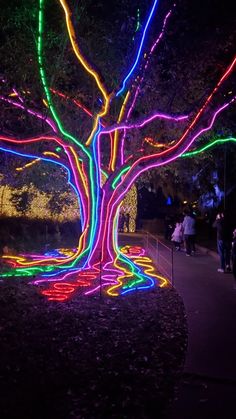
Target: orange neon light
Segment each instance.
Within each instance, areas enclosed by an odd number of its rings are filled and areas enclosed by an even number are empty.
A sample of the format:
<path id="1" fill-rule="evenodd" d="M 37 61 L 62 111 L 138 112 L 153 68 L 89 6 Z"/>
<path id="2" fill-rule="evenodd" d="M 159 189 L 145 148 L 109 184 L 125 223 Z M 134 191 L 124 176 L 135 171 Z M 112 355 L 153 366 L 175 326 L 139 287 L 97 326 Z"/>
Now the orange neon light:
<path id="1" fill-rule="evenodd" d="M 149 137 L 145 137 L 144 141 L 151 145 L 152 146 L 156 148 L 168 148 L 169 146 L 163 143 L 155 143 L 153 139 Z M 172 143 L 171 141 L 170 145 Z"/>
<path id="2" fill-rule="evenodd" d="M 60 159 L 60 156 L 57 154 L 53 152 L 47 151 L 42 153 L 44 154 L 43 155 L 55 157 L 55 158 Z"/>
<path id="3" fill-rule="evenodd" d="M 111 162 L 111 170 L 114 171 L 115 169 L 115 164 L 117 156 L 117 150 L 119 135 L 118 130 L 116 130 L 114 134 L 113 146 Z M 125 107 L 127 103 L 130 96 L 130 91 L 128 91 L 123 102 L 120 112 L 117 122 L 118 123 L 120 122 L 123 116 L 125 109 Z"/>
<path id="4" fill-rule="evenodd" d="M 98 87 L 102 94 L 104 98 L 104 110 L 96 116 L 93 128 L 91 133 L 86 143 L 87 146 L 91 143 L 93 136 L 97 129 L 98 125 L 99 118 L 107 114 L 109 103 L 110 97 L 106 91 L 105 87 L 102 83 L 98 74 L 91 66 L 88 62 L 83 56 L 81 51 L 77 43 L 74 29 L 71 18 L 72 14 L 65 0 L 59 0 L 64 10 L 66 18 L 66 22 L 70 40 L 75 54 L 79 61 L 89 74 L 93 76 L 96 81 Z"/>
<path id="5" fill-rule="evenodd" d="M 36 159 L 32 161 L 31 162 L 24 165 L 24 166 L 16 168 L 15 170 L 18 171 L 23 171 L 24 169 L 34 165 L 36 163 L 40 161 L 41 159 L 39 158 L 37 159 Z"/>
<path id="6" fill-rule="evenodd" d="M 82 181 L 87 198 L 88 196 L 88 182 L 84 172 L 81 168 L 80 161 L 79 163 L 78 157 L 76 153 L 73 148 L 74 147 L 70 147 L 72 146 L 68 147 L 73 155 L 76 166 L 80 175 L 80 177 Z"/>

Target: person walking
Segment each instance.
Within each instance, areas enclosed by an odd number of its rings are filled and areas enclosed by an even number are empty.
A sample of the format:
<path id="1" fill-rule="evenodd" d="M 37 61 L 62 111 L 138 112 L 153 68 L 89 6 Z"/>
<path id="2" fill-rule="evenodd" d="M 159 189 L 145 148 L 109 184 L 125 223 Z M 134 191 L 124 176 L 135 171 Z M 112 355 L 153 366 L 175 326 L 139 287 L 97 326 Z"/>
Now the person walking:
<path id="1" fill-rule="evenodd" d="M 167 214 L 166 214 L 164 218 L 165 235 L 164 233 L 164 235 L 166 240 L 171 240 L 171 238 L 173 231 L 173 221 L 171 216 Z"/>
<path id="2" fill-rule="evenodd" d="M 220 268 L 218 268 L 218 272 L 222 273 L 226 272 L 230 272 L 230 236 L 229 227 L 226 219 L 223 212 L 217 214 L 216 219 L 213 224 L 213 227 L 217 229 L 217 248 L 220 259 Z"/>
<path id="3" fill-rule="evenodd" d="M 189 211 L 185 211 L 185 216 L 183 222 L 183 231 L 185 243 L 186 251 L 186 256 L 190 256 L 190 255 L 195 253 L 196 249 L 195 248 L 195 244 L 196 226 L 195 228 L 196 221 L 194 215 Z"/>
<path id="4" fill-rule="evenodd" d="M 130 219 L 130 215 L 127 211 L 127 213 L 125 213 L 125 220 L 126 232 L 130 233 L 129 232 L 129 227 Z"/>
<path id="5" fill-rule="evenodd" d="M 175 225 L 175 227 L 171 238 L 171 242 L 172 240 L 175 246 L 175 249 L 179 251 L 181 250 L 181 244 L 183 241 L 183 226 L 181 222 L 177 221 Z"/>
<path id="6" fill-rule="evenodd" d="M 125 215 L 123 211 L 120 214 L 118 224 L 118 232 L 124 232 L 125 219 Z"/>

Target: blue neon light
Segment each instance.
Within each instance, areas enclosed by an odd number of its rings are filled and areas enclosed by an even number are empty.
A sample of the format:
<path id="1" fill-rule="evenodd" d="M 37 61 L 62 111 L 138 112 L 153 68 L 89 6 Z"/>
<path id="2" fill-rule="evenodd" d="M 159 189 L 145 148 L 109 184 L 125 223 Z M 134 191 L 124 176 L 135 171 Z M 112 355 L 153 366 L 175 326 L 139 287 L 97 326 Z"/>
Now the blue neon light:
<path id="1" fill-rule="evenodd" d="M 96 186 L 97 193 L 96 196 L 95 209 L 96 207 L 95 214 L 96 214 L 94 224 L 95 225 L 94 229 L 96 229 L 93 236 L 92 240 L 92 244 L 94 244 L 96 236 L 96 234 L 98 226 L 98 209 L 100 197 L 99 195 L 100 185 L 100 172 L 98 164 L 98 157 L 97 142 L 98 136 L 101 130 L 101 124 L 99 120 L 98 128 L 94 136 L 93 145 L 93 153 L 95 166 Z M 91 255 L 93 251 L 93 246 L 90 246 L 90 250 L 83 267 L 85 267 L 87 262 L 90 258 Z"/>
<path id="2" fill-rule="evenodd" d="M 129 78 L 132 74 L 134 70 L 137 65 L 138 61 L 140 57 L 144 42 L 147 30 L 155 9 L 158 3 L 158 0 L 155 0 L 153 4 L 152 8 L 146 23 L 142 36 L 141 41 L 136 58 L 134 63 L 131 69 L 126 77 L 123 82 L 122 85 L 121 89 L 117 92 L 116 97 L 120 95 L 123 91 L 125 88 L 126 83 Z"/>

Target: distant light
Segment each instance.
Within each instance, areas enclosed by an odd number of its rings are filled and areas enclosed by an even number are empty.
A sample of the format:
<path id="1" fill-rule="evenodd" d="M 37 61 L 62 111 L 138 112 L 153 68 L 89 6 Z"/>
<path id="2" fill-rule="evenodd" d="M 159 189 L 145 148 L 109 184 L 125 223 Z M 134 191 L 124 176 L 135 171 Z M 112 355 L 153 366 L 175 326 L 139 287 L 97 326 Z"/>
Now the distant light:
<path id="1" fill-rule="evenodd" d="M 183 201 L 183 204 L 187 204 L 187 201 Z"/>
<path id="2" fill-rule="evenodd" d="M 166 201 L 166 205 L 172 205 L 172 200 L 170 196 L 169 195 Z"/>

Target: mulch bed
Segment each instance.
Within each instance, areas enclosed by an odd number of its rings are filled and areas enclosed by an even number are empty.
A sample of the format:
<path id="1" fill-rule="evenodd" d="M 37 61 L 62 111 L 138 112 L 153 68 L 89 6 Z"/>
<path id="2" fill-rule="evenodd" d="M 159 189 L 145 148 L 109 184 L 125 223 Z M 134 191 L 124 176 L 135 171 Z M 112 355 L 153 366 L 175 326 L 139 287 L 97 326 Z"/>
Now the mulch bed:
<path id="1" fill-rule="evenodd" d="M 143 292 L 131 293 L 123 297 L 113 298 L 86 297 L 76 296 L 69 302 L 59 303 L 48 301 L 37 293 L 37 289 L 23 280 L 9 278 L 0 283 L 0 415 L 1 419 L 50 419 L 54 418 L 61 419 L 133 419 L 158 418 L 175 395 L 175 388 L 182 372 L 187 342 L 187 330 L 185 312 L 182 300 L 172 287 Z"/>

